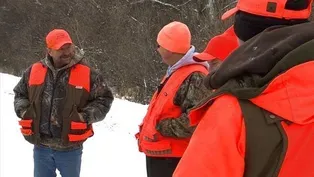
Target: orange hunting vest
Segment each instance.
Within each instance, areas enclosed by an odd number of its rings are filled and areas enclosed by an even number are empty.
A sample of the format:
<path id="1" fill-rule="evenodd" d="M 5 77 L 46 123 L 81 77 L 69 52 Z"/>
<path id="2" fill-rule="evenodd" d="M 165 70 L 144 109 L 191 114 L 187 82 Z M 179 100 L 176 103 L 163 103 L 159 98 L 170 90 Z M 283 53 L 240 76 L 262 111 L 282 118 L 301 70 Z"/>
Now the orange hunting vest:
<path id="1" fill-rule="evenodd" d="M 160 92 L 156 91 L 154 94 L 149 106 L 146 116 L 144 118 L 143 122 L 140 126 L 140 132 L 136 136 L 139 142 L 139 151 L 144 152 L 147 156 L 164 157 L 181 157 L 183 154 L 189 142 L 190 138 L 183 139 L 179 139 L 168 137 L 164 137 L 159 133 L 155 129 L 157 122 L 165 118 L 178 118 L 182 113 L 181 108 L 173 103 L 174 98 L 181 85 L 188 76 L 194 72 L 200 72 L 206 74 L 208 73 L 208 70 L 202 65 L 193 64 L 180 68 L 172 74 Z M 164 79 L 161 83 L 165 82 L 165 77 Z"/>
<path id="2" fill-rule="evenodd" d="M 78 114 L 78 110 L 86 105 L 90 90 L 90 67 L 80 64 L 75 64 L 71 69 L 68 83 L 67 92 L 67 97 L 64 105 L 62 131 L 62 142 L 66 144 L 68 143 L 77 142 L 81 141 L 82 142 L 93 135 L 93 130 L 92 125 L 85 122 L 81 122 Z M 28 83 L 28 88 L 30 105 L 23 117 L 19 122 L 21 127 L 21 131 L 24 136 L 26 140 L 33 144 L 40 144 L 40 131 L 39 133 L 41 106 L 41 95 L 43 91 L 45 82 L 46 75 L 48 67 L 39 62 L 32 66 Z"/>

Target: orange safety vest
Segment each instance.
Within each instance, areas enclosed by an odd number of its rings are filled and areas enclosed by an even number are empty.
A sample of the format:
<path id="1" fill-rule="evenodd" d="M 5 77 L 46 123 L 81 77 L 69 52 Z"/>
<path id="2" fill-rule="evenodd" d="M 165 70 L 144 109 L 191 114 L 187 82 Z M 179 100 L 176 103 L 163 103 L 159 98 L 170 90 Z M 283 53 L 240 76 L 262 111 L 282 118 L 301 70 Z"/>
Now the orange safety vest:
<path id="1" fill-rule="evenodd" d="M 200 72 L 208 75 L 208 70 L 202 65 L 193 64 L 180 68 L 172 74 L 162 89 L 159 93 L 155 92 L 151 101 L 146 115 L 144 118 L 143 122 L 140 126 L 140 132 L 136 136 L 139 142 L 139 151 L 144 152 L 147 156 L 164 157 L 182 157 L 183 154 L 188 145 L 190 138 L 183 139 L 179 139 L 168 137 L 164 137 L 155 129 L 157 122 L 165 118 L 178 118 L 182 113 L 181 108 L 173 103 L 173 100 L 177 91 L 178 91 L 181 85 L 188 76 L 194 72 Z M 161 81 L 164 82 L 165 78 Z"/>
<path id="2" fill-rule="evenodd" d="M 90 67 L 80 64 L 75 64 L 71 69 L 68 84 L 68 93 L 78 93 L 76 94 L 71 94 L 72 98 L 67 100 L 64 106 L 64 114 L 62 132 L 62 139 L 63 143 L 83 141 L 90 137 L 94 134 L 93 131 L 92 125 L 80 121 L 73 117 L 78 115 L 77 109 L 86 104 L 89 92 L 90 92 Z M 33 144 L 39 144 L 40 140 L 40 134 L 39 130 L 40 122 L 41 95 L 42 93 L 47 71 L 47 67 L 39 62 L 32 66 L 28 83 L 28 86 L 30 106 L 27 110 L 23 118 L 18 122 L 21 127 L 21 131 L 24 136 L 26 140 Z M 70 95 L 67 95 L 68 98 Z"/>

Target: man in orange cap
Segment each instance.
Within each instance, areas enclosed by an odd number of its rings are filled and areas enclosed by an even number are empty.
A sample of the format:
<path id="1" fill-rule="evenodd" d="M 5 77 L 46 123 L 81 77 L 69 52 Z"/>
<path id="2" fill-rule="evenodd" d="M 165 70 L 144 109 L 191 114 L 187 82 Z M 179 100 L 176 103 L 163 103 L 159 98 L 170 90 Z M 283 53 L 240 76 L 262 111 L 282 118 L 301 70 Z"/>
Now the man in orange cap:
<path id="1" fill-rule="evenodd" d="M 208 61 L 208 62 L 210 66 L 210 72 L 216 71 L 215 70 L 219 67 L 223 60 L 225 60 L 229 54 L 231 54 L 239 45 L 238 39 L 236 35 L 235 36 L 234 28 L 235 27 L 231 26 L 223 33 L 212 38 L 208 43 L 204 51 L 200 53 L 196 53 L 194 56 L 194 60 L 199 61 Z"/>
<path id="2" fill-rule="evenodd" d="M 203 84 L 203 79 L 208 72 L 208 62 L 197 62 L 193 60 L 195 48 L 191 44 L 191 35 L 189 29 L 185 24 L 175 21 L 163 27 L 159 33 L 157 39 L 158 47 L 158 51 L 164 63 L 168 65 L 168 69 L 166 74 L 160 84 L 151 101 L 146 115 L 140 127 L 140 131 L 136 136 L 138 140 L 140 152 L 145 153 L 147 166 L 147 177 L 171 177 L 173 172 L 176 167 L 188 144 L 195 127 L 190 125 L 190 121 L 187 115 L 187 110 L 195 106 L 207 91 Z"/>
<path id="3" fill-rule="evenodd" d="M 21 132 L 26 140 L 34 145 L 34 177 L 55 177 L 57 168 L 63 177 L 79 177 L 81 165 L 82 145 L 84 141 L 93 135 L 92 123 L 100 121 L 104 119 L 111 106 L 113 100 L 113 96 L 110 90 L 107 86 L 102 76 L 83 61 L 83 53 L 75 47 L 68 33 L 62 29 L 55 29 L 46 36 L 47 56 L 42 60 L 31 65 L 24 73 L 21 79 L 14 89 L 15 95 L 14 104 L 16 113 L 20 119 Z"/>
<path id="4" fill-rule="evenodd" d="M 313 152 L 314 144 L 313 140 L 314 130 L 314 112 L 313 108 L 314 76 L 314 23 L 307 21 L 311 14 L 312 0 L 239 0 L 235 8 L 223 15 L 223 20 L 235 14 L 234 30 L 236 35 L 243 44 L 231 54 L 227 58 L 217 70 L 207 76 L 205 84 L 210 90 L 215 89 L 214 93 L 210 94 L 189 113 L 192 125 L 195 120 L 198 125 L 188 146 L 173 176 L 178 177 L 243 177 L 269 177 L 273 176 L 286 177 L 293 177 L 297 176 L 308 177 L 314 176 L 313 169 L 314 165 Z"/>

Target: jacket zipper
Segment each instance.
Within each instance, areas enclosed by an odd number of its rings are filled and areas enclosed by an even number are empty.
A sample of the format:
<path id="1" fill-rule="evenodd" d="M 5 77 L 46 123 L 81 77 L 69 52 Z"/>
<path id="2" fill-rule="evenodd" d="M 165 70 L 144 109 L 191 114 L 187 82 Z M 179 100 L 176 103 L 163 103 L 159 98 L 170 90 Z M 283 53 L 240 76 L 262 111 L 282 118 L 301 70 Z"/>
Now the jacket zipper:
<path id="1" fill-rule="evenodd" d="M 55 75 L 54 71 L 52 71 L 53 79 L 53 84 L 51 98 L 50 110 L 49 117 L 50 119 L 48 121 L 48 127 L 50 136 L 52 137 L 53 133 L 52 135 L 51 126 L 51 121 L 52 111 L 54 96 L 55 87 L 58 73 L 58 71 Z"/>

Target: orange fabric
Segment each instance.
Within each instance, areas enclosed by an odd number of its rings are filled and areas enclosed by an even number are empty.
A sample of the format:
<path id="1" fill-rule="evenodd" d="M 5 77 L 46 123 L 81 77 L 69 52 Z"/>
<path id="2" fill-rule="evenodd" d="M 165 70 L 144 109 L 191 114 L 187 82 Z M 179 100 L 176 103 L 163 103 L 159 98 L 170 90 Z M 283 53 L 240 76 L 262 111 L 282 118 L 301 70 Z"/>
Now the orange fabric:
<path id="1" fill-rule="evenodd" d="M 67 31 L 66 31 L 62 29 L 55 29 L 48 33 L 48 35 L 46 37 L 46 42 L 47 48 L 53 49 L 55 50 L 59 50 L 63 45 L 68 44 L 72 44 L 72 40 L 70 36 Z"/>
<path id="2" fill-rule="evenodd" d="M 69 84 L 75 86 L 77 88 L 83 88 L 88 92 L 90 92 L 90 68 L 87 66 L 79 64 L 78 64 L 73 67 L 72 67 L 70 76 L 69 80 Z"/>
<path id="3" fill-rule="evenodd" d="M 200 60 L 205 61 L 212 60 L 217 58 L 223 61 L 225 59 L 239 46 L 236 34 L 235 34 L 233 26 L 229 28 L 223 33 L 212 38 L 208 43 L 205 49 L 202 53 L 196 54 L 195 53 L 194 57 Z"/>
<path id="4" fill-rule="evenodd" d="M 26 128 L 31 128 L 31 127 L 33 120 L 29 119 L 31 120 L 21 120 L 19 121 L 19 125 Z"/>
<path id="5" fill-rule="evenodd" d="M 73 86 L 78 89 L 84 89 L 88 92 L 90 92 L 90 68 L 87 66 L 81 64 L 77 64 L 71 68 L 71 70 L 69 78 L 69 85 Z M 39 85 L 44 83 L 47 71 L 47 67 L 42 64 L 43 63 L 38 62 L 33 65 L 31 70 L 29 82 L 29 86 L 35 85 Z M 80 141 L 84 140 L 93 135 L 92 125 L 88 127 L 86 123 L 75 122 L 71 122 L 71 129 L 74 130 L 79 130 L 85 129 L 86 131 L 85 133 L 81 135 L 69 134 L 68 137 L 72 139 L 69 141 Z M 23 120 L 19 121 L 19 123 L 22 127 L 31 128 L 32 126 L 31 124 L 33 120 Z M 23 135 L 31 135 L 34 133 L 29 129 L 25 129 L 21 129 Z"/>
<path id="6" fill-rule="evenodd" d="M 23 135 L 28 136 L 32 135 L 33 133 L 31 129 L 24 129 L 22 128 L 20 129 Z"/>
<path id="7" fill-rule="evenodd" d="M 191 34 L 189 29 L 188 26 L 180 22 L 174 21 L 163 27 L 159 33 L 157 37 L 157 43 L 162 47 L 172 52 L 177 53 L 183 54 L 187 53 L 191 46 Z"/>
<path id="8" fill-rule="evenodd" d="M 83 88 L 87 91 L 90 92 L 90 68 L 87 66 L 80 64 L 78 64 L 73 67 L 72 67 L 69 80 L 69 84 L 74 86 L 77 88 Z M 47 67 L 42 64 L 38 62 L 33 65 L 31 71 L 29 81 L 29 86 L 35 85 L 39 85 L 44 83 L 45 77 L 46 77 Z"/>
<path id="9" fill-rule="evenodd" d="M 188 177 L 192 176 L 205 177 L 223 177 L 227 176 L 236 177 L 242 177 L 244 172 L 245 164 L 245 126 L 240 107 L 236 98 L 229 95 L 223 95 L 215 100 L 215 102 L 209 108 L 205 105 L 198 109 L 206 109 L 205 113 L 196 130 L 185 153 L 182 158 L 173 176 L 176 177 Z M 288 150 L 280 172 L 279 177 L 292 177 L 299 176 L 310 177 L 314 176 L 314 158 L 313 160 L 314 138 L 314 77 L 306 77 L 314 74 L 314 62 L 309 62 L 297 66 L 284 73 L 276 78 L 269 84 L 267 89 L 259 96 L 251 100 L 255 104 L 273 113 L 293 122 L 290 126 L 283 123 L 283 126 L 288 137 Z M 197 110 L 193 110 L 190 115 L 191 117 L 198 116 Z"/>
<path id="10" fill-rule="evenodd" d="M 237 4 L 235 8 L 233 8 L 222 15 L 222 20 L 224 20 L 230 17 L 235 14 L 238 10 L 253 14 L 268 17 L 278 18 L 291 19 L 306 19 L 310 16 L 312 8 L 312 4 L 313 0 L 309 0 L 310 4 L 307 9 L 298 11 L 289 10 L 285 9 L 285 7 L 287 0 L 238 0 Z"/>
<path id="11" fill-rule="evenodd" d="M 288 143 L 288 149 L 287 154 L 280 172 L 278 177 L 294 177 L 299 176 L 306 177 L 310 177 L 314 176 L 314 172 L 313 167 L 314 167 L 313 152 L 314 145 L 313 141 L 314 137 L 314 123 L 309 123 L 311 124 L 303 125 L 293 124 L 291 125 L 283 124 L 286 133 L 289 138 Z"/>
<path id="12" fill-rule="evenodd" d="M 72 120 L 71 125 L 71 129 L 74 130 L 87 129 L 87 123 L 79 122 L 73 122 Z"/>
<path id="13" fill-rule="evenodd" d="M 32 135 L 33 133 L 31 129 L 33 120 L 20 120 L 19 123 L 20 126 L 22 126 L 22 128 L 20 128 L 22 134 L 26 136 Z"/>
<path id="14" fill-rule="evenodd" d="M 187 146 L 190 139 L 177 139 L 169 137 L 164 137 L 155 129 L 157 122 L 165 118 L 176 118 L 180 116 L 182 112 L 180 107 L 173 104 L 173 100 L 177 91 L 180 87 L 183 81 L 192 73 L 197 71 L 206 74 L 208 73 L 207 69 L 201 65 L 189 65 L 178 69 L 176 72 L 174 72 L 158 95 L 155 93 L 151 101 L 146 115 L 140 128 L 140 132 L 136 136 L 139 141 L 139 147 L 140 151 L 145 153 L 147 156 L 170 157 L 181 157 Z M 157 151 L 163 151 L 168 154 L 163 153 Z"/>
<path id="15" fill-rule="evenodd" d="M 47 67 L 42 64 L 38 62 L 38 63 L 33 64 L 30 75 L 29 82 L 29 86 L 40 85 L 44 83 L 47 71 Z"/>
<path id="16" fill-rule="evenodd" d="M 189 177 L 193 176 L 202 177 L 243 177 L 245 164 L 244 165 L 245 143 L 245 126 L 244 121 L 242 118 L 240 106 L 234 97 L 226 95 L 218 98 L 206 112 L 203 118 L 199 123 L 191 139 L 190 143 L 185 152 L 174 173 L 173 177 Z"/>
<path id="17" fill-rule="evenodd" d="M 81 141 L 85 140 L 90 137 L 94 135 L 92 134 L 94 134 L 92 129 L 91 129 L 87 131 L 83 134 L 79 135 L 74 134 L 70 134 L 68 135 L 70 143 L 71 142 L 77 141 Z"/>

